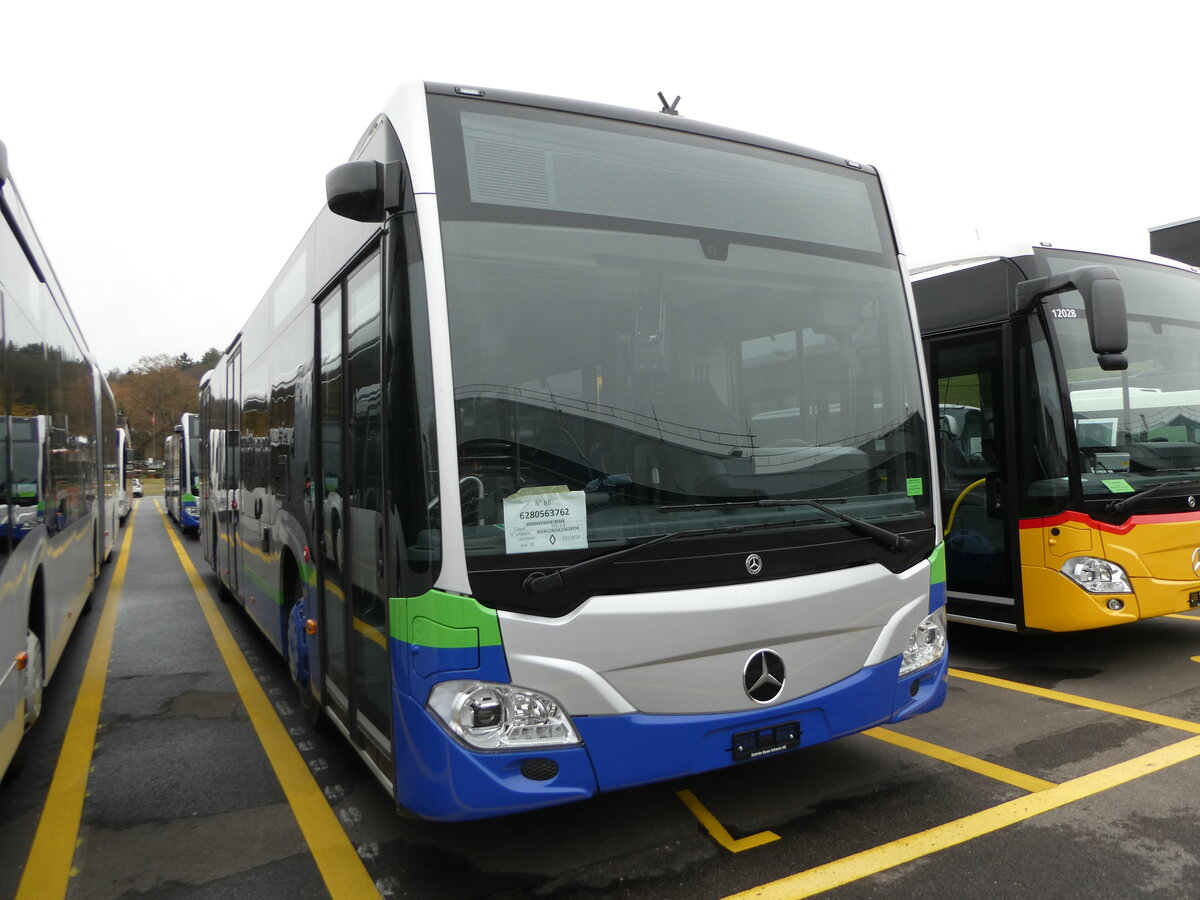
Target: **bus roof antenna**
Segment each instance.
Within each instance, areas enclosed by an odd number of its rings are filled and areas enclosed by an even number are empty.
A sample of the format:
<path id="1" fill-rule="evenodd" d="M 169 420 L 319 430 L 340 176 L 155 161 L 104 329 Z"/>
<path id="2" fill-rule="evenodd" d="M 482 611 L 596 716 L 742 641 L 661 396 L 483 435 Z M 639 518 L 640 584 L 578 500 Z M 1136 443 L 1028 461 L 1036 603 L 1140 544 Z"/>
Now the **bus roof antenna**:
<path id="1" fill-rule="evenodd" d="M 664 95 L 662 92 L 658 92 L 658 97 L 662 104 L 661 112 L 668 115 L 676 116 L 681 115 L 676 108 L 680 101 L 681 97 L 677 95 L 673 103 L 668 104 Z"/>

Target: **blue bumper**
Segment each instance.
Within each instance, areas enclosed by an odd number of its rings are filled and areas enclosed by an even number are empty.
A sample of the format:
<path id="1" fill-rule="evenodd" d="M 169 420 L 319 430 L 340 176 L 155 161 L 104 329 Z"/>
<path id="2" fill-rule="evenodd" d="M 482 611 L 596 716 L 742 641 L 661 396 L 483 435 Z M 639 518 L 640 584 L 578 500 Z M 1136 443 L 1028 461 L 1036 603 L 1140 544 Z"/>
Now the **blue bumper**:
<path id="1" fill-rule="evenodd" d="M 583 738 L 583 746 L 515 752 L 481 752 L 470 750 L 452 737 L 422 705 L 403 692 L 395 692 L 396 799 L 400 806 L 421 817 L 440 820 L 465 820 L 508 814 L 587 798 L 595 793 L 692 775 L 733 765 L 733 736 L 798 722 L 802 748 L 931 711 L 945 700 L 948 659 L 945 655 L 938 663 L 898 680 L 899 658 L 868 668 L 808 696 L 767 709 L 722 714 L 666 716 L 662 715 L 576 716 L 571 719 Z"/>

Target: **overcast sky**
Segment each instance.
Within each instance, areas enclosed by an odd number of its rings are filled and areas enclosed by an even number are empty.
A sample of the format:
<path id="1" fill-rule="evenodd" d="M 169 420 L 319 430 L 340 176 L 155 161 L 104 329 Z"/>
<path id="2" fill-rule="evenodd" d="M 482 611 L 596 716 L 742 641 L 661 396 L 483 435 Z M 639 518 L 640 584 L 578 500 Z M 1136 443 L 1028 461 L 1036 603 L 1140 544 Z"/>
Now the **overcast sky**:
<path id="1" fill-rule="evenodd" d="M 125 370 L 143 356 L 223 349 L 233 338 L 323 203 L 324 173 L 347 158 L 365 127 L 400 81 L 423 79 L 522 90 L 652 110 L 660 90 L 688 117 L 757 132 L 876 165 L 888 184 L 903 246 L 912 259 L 928 261 L 1014 241 L 1040 241 L 1136 254 L 1148 253 L 1148 227 L 1200 216 L 1197 122 L 1200 4 L 1145 2 L 806 2 L 508 2 L 379 0 L 158 2 L 13 0 L 0 16 L 0 139 L 7 144 L 12 173 L 101 368 Z"/>

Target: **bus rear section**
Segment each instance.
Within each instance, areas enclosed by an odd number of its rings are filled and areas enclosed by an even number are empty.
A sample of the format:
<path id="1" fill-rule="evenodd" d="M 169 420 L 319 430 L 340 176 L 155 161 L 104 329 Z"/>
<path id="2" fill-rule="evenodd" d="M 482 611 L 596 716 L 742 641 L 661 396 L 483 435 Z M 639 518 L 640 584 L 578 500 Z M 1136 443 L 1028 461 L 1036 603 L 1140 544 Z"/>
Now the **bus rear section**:
<path id="1" fill-rule="evenodd" d="M 913 282 L 938 412 L 939 458 L 947 531 L 948 611 L 952 618 L 1001 628 L 1070 631 L 1119 624 L 1200 607 L 1200 332 L 1200 272 L 1162 260 L 1128 258 L 1038 245 L 1027 250 L 931 267 L 914 274 Z M 1115 323 L 1124 331 L 1124 349 L 1097 346 L 1094 331 Z M 1119 287 L 1120 304 L 1089 295 L 1100 283 Z"/>

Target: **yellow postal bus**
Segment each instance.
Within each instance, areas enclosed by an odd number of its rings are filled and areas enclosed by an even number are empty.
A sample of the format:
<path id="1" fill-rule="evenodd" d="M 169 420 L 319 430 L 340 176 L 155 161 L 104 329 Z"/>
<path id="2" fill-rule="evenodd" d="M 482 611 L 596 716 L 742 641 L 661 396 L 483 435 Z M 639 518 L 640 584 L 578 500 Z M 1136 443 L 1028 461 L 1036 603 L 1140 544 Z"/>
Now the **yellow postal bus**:
<path id="1" fill-rule="evenodd" d="M 1115 257 L 1038 245 L 1008 253 L 915 268 L 912 281 L 937 411 L 949 618 L 1001 628 L 1067 631 L 1112 625 L 1200 607 L 1200 270 L 1168 262 Z"/>

